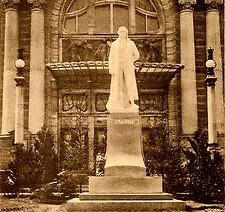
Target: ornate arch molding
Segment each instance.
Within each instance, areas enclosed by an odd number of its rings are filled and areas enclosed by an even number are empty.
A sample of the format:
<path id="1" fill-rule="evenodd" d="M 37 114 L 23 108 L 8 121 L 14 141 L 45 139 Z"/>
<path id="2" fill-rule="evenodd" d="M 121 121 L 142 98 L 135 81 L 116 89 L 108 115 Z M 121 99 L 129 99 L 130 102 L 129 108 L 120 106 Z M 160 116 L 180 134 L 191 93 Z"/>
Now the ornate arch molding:
<path id="1" fill-rule="evenodd" d="M 175 0 L 150 0 L 154 5 L 156 8 L 156 10 L 163 14 L 160 18 L 160 22 L 165 24 L 163 26 L 163 31 L 164 31 L 166 35 L 167 61 L 170 62 L 175 62 L 176 44 L 176 7 Z M 69 4 L 70 4 L 71 0 L 55 0 L 51 12 L 49 19 L 50 17 L 50 57 L 51 62 L 58 62 L 59 60 L 59 34 L 61 30 L 60 28 L 61 24 L 62 16 L 65 11 L 65 10 Z"/>

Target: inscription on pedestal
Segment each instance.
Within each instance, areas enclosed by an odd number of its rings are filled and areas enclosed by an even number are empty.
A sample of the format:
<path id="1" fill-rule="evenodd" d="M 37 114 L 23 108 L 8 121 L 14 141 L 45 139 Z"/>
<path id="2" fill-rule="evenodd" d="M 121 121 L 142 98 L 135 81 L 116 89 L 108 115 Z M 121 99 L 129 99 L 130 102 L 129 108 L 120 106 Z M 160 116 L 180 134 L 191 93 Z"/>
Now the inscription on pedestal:
<path id="1" fill-rule="evenodd" d="M 112 124 L 119 125 L 126 125 L 124 124 L 129 125 L 141 124 L 140 123 L 140 119 L 135 118 L 137 119 L 130 119 L 126 118 L 128 119 L 124 118 L 125 119 L 118 118 L 114 118 L 116 119 L 112 119 Z"/>

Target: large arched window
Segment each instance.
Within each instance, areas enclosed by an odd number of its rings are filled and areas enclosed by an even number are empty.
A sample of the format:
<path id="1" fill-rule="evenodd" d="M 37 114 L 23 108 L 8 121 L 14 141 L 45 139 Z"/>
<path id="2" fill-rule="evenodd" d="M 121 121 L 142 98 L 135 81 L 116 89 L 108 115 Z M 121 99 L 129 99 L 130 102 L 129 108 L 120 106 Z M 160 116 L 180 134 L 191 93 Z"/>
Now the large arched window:
<path id="1" fill-rule="evenodd" d="M 89 5 L 89 1 L 87 0 L 74 0 L 76 1 L 72 1 L 70 5 L 68 7 L 65 14 L 63 24 L 63 32 L 69 34 L 80 34 L 87 33 L 88 31 L 88 19 L 87 10 Z"/>
<path id="2" fill-rule="evenodd" d="M 129 13 L 128 2 L 126 1 L 97 1 L 95 5 L 95 33 L 98 34 L 115 34 L 120 26 L 124 26 L 128 28 L 129 26 Z"/>
<path id="3" fill-rule="evenodd" d="M 63 23 L 63 33 L 68 34 L 88 34 L 89 30 L 88 29 L 90 21 L 94 22 L 94 34 L 116 34 L 117 30 L 120 26 L 126 26 L 128 29 L 130 24 L 129 22 L 129 14 L 132 13 L 130 6 L 129 0 L 96 0 L 92 3 L 94 7 L 90 7 L 90 0 L 73 0 L 68 6 L 65 12 Z M 160 29 L 159 15 L 151 0 L 135 0 L 135 17 L 136 33 L 140 34 L 141 33 L 148 34 L 156 32 Z M 92 16 L 94 20 L 90 20 L 88 13 L 93 13 L 94 15 Z"/>
<path id="4" fill-rule="evenodd" d="M 160 26 L 159 23 L 159 19 L 158 14 L 154 6 L 150 0 L 136 0 L 136 4 L 135 2 L 136 8 L 136 32 L 139 33 L 151 33 L 156 31 L 159 30 Z"/>

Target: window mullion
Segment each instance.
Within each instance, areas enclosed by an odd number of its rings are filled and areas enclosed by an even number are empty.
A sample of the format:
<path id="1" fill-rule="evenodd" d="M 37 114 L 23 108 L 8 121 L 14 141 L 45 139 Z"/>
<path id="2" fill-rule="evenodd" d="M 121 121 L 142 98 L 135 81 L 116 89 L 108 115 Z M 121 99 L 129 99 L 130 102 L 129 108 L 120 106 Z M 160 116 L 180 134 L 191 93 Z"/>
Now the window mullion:
<path id="1" fill-rule="evenodd" d="M 114 26 L 113 21 L 114 17 L 113 19 L 113 3 L 110 3 L 110 33 L 113 34 L 113 30 Z"/>
<path id="2" fill-rule="evenodd" d="M 146 13 L 145 18 L 145 30 L 147 34 L 148 31 L 148 15 Z"/>
<path id="3" fill-rule="evenodd" d="M 78 26 L 79 22 L 78 21 L 78 15 L 75 16 L 76 26 L 75 31 L 77 34 L 79 29 Z"/>

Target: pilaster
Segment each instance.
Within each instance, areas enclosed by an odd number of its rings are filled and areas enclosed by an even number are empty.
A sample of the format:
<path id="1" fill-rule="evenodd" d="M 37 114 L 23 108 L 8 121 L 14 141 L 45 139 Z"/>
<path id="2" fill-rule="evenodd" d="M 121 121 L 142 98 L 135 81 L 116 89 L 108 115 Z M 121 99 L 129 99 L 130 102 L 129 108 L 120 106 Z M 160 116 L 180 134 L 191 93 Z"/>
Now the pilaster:
<path id="1" fill-rule="evenodd" d="M 44 100 L 45 94 L 45 71 L 44 73 L 45 67 L 45 49 L 44 26 L 44 12 L 43 7 L 46 0 L 28 0 L 29 3 L 32 4 L 31 17 L 31 32 L 30 67 L 30 77 L 29 100 L 29 131 L 32 133 L 37 133 L 41 128 L 44 124 L 44 120 L 45 98 Z"/>
<path id="2" fill-rule="evenodd" d="M 182 127 L 182 131 L 184 135 L 189 135 L 194 133 L 198 128 L 197 104 L 196 78 L 195 50 L 194 41 L 194 35 L 193 12 L 193 7 L 197 2 L 194 0 L 180 0 L 179 3 L 181 7 L 180 14 L 180 38 L 181 58 L 181 62 L 185 67 L 181 74 L 181 93 Z"/>

